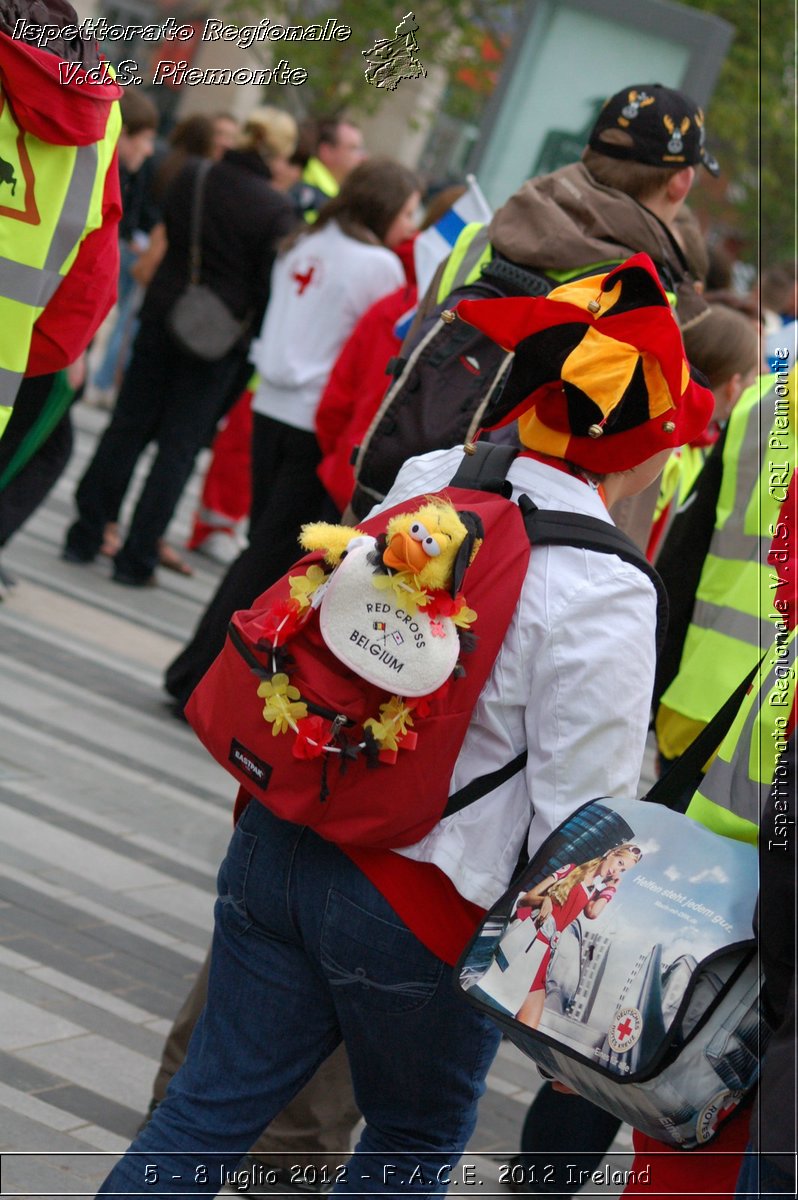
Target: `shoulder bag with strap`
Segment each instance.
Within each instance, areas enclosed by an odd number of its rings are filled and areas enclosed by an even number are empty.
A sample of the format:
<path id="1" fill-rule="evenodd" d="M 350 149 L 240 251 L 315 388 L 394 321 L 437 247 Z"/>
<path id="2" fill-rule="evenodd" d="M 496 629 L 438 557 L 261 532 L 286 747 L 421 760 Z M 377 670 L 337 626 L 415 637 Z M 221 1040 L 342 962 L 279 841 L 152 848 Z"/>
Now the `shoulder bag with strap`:
<path id="1" fill-rule="evenodd" d="M 213 165 L 209 159 L 199 162 L 196 174 L 191 217 L 190 267 L 189 282 L 167 315 L 167 324 L 170 334 L 184 352 L 203 361 L 214 362 L 224 357 L 246 333 L 249 326 L 249 318 L 241 319 L 234 316 L 226 304 L 208 285 L 201 282 L 201 230 L 204 190 L 208 173 Z"/>
<path id="2" fill-rule="evenodd" d="M 751 681 L 752 672 L 676 764 L 641 801 L 600 798 L 581 807 L 552 834 L 488 914 L 458 964 L 459 986 L 468 1001 L 490 1016 L 545 1075 L 559 1079 L 578 1094 L 667 1145 L 688 1149 L 707 1143 L 758 1080 L 759 1059 L 770 1033 L 760 1003 L 761 981 L 752 926 L 758 888 L 757 851 L 751 844 L 718 835 L 684 815 L 685 800 L 703 764 L 724 737 Z M 619 855 L 626 868 L 617 878 L 610 872 Z"/>

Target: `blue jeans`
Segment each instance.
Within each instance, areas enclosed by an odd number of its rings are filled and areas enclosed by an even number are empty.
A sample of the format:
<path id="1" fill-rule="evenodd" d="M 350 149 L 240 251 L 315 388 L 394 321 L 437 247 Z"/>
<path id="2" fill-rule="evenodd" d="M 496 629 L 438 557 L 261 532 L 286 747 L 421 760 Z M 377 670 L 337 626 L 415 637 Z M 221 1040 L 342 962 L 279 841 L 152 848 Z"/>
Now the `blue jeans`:
<path id="1" fill-rule="evenodd" d="M 284 1108 L 341 1040 L 346 1043 L 357 1103 L 367 1122 L 354 1159 L 329 1180 L 337 1194 L 379 1195 L 396 1191 L 422 1196 L 445 1192 L 447 1175 L 461 1154 L 475 1126 L 478 1100 L 500 1041 L 499 1030 L 454 992 L 451 968 L 424 948 L 365 877 L 343 853 L 308 830 L 277 819 L 253 800 L 238 823 L 219 875 L 207 1005 L 195 1029 L 186 1059 L 154 1116 L 106 1180 L 100 1195 L 214 1194 L 269 1121 Z"/>

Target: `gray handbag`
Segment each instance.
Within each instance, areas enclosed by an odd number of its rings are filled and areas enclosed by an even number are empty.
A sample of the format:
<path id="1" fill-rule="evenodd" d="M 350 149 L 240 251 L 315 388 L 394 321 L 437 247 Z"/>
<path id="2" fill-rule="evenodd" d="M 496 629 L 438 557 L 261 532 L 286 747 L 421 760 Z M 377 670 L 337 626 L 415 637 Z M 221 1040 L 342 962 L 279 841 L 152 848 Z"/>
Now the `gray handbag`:
<path id="1" fill-rule="evenodd" d="M 170 334 L 184 352 L 203 361 L 214 362 L 224 357 L 246 332 L 249 326 L 249 318 L 241 319 L 235 317 L 222 299 L 207 285 L 200 282 L 201 262 L 201 249 L 200 245 L 202 201 L 206 177 L 212 165 L 208 159 L 198 166 L 192 209 L 189 283 L 167 315 L 167 326 Z"/>

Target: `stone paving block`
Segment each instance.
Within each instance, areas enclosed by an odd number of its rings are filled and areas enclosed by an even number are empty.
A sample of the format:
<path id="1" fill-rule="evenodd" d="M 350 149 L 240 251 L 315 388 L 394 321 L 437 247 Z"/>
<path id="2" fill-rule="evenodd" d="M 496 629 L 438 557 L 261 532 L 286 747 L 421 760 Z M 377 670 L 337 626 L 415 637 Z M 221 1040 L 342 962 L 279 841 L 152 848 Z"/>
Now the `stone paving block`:
<path id="1" fill-rule="evenodd" d="M 19 911 L 16 906 L 9 903 L 0 911 L 0 940 L 15 936 L 19 932 L 21 924 L 19 915 Z"/>
<path id="2" fill-rule="evenodd" d="M 112 1100 L 90 1089 L 74 1084 L 61 1083 L 57 1086 L 37 1093 L 37 1099 L 45 1102 L 56 1111 L 61 1110 L 71 1115 L 71 1128 L 85 1122 L 98 1125 L 127 1139 L 126 1145 L 134 1136 L 143 1119 L 143 1112 Z"/>
<path id="3" fill-rule="evenodd" d="M 57 865 L 74 864 L 78 869 L 90 861 L 92 878 L 110 890 L 118 891 L 157 885 L 164 883 L 163 876 L 150 868 L 135 862 L 119 853 L 88 845 L 83 839 L 59 829 L 51 829 L 44 823 L 7 805 L 0 805 L 0 821 L 7 844 L 25 849 L 35 845 L 37 857 Z"/>
<path id="4" fill-rule="evenodd" d="M 150 1020 L 152 1016 L 148 1011 L 132 1005 L 121 999 L 48 967 L 35 967 L 27 972 L 27 977 L 45 985 L 57 994 L 61 1002 L 65 993 L 86 1004 L 115 1016 L 128 1023 L 142 1024 Z M 0 970 L 0 981 L 8 980 Z"/>
<path id="5" fill-rule="evenodd" d="M 184 921 L 201 930 L 210 930 L 213 924 L 213 908 L 215 900 L 215 891 L 209 887 L 202 890 L 185 884 L 174 884 L 148 886 L 145 893 L 144 889 L 133 888 L 127 889 L 128 893 L 139 899 L 147 898 L 157 910 L 166 913 L 172 913 Z"/>
<path id="6" fill-rule="evenodd" d="M 202 931 L 198 926 L 190 926 L 178 918 L 168 913 L 159 913 L 148 916 L 148 924 L 164 931 L 184 941 L 190 942 L 203 950 L 203 954 L 208 948 L 212 937 L 213 925 L 212 918 L 207 930 Z"/>
<path id="7" fill-rule="evenodd" d="M 21 934 L 3 944 L 8 948 L 35 959 L 40 963 L 46 964 L 95 986 L 120 994 L 135 981 L 137 974 L 131 967 L 127 959 L 108 953 L 98 955 L 90 960 L 77 960 L 74 954 L 41 937 L 25 936 Z"/>
<path id="8" fill-rule="evenodd" d="M 0 945 L 0 964 L 12 968 L 18 972 L 24 972 L 37 966 L 37 962 L 33 959 L 28 958 L 12 949 L 8 943 L 4 943 Z"/>
<path id="9" fill-rule="evenodd" d="M 152 940 L 146 925 L 136 924 L 133 929 L 102 922 L 96 913 L 81 918 L 80 910 L 49 896 L 42 896 L 31 889 L 19 888 L 19 903 L 6 918 L 6 927 L 2 937 L 7 941 L 13 937 L 15 928 L 20 933 L 35 936 L 72 952 L 76 960 L 86 961 L 106 955 L 110 948 L 124 947 L 132 957 L 161 965 L 168 971 L 186 960 L 190 962 L 201 960 L 205 955 L 193 944 L 158 945 L 169 939 L 159 932 Z M 4 886 L 10 895 L 12 888 L 8 880 L 0 879 L 0 891 Z M 122 918 L 126 926 L 130 924 L 129 919 Z"/>
<path id="10" fill-rule="evenodd" d="M 91 1032 L 113 1041 L 120 1045 L 148 1057 L 152 1056 L 159 1058 L 162 1050 L 163 1038 L 156 1032 L 140 1024 L 132 1024 L 102 1010 L 88 1006 L 77 1000 L 63 996 L 56 1002 L 51 1000 L 43 1011 L 51 1012 L 74 1022 Z M 3 1003 L 0 999 L 0 1012 Z"/>
<path id="11" fill-rule="evenodd" d="M 69 909 L 48 897 L 41 897 L 32 892 L 36 907 L 29 907 L 28 895 L 21 896 L 12 918 L 16 923 L 19 932 L 50 942 L 73 955 L 76 960 L 89 960 L 102 954 L 107 950 L 107 945 L 96 939 L 93 933 L 76 932 L 70 922 Z M 9 883 L 0 878 L 0 891 Z"/>
<path id="12" fill-rule="evenodd" d="M 10 846 L 0 842 L 0 863 L 8 863 L 23 871 L 29 871 L 32 875 L 47 865 L 23 848 Z"/>
<path id="13" fill-rule="evenodd" d="M 162 988 L 143 986 L 133 986 L 122 993 L 130 1002 L 138 1004 L 160 1013 L 163 1019 L 169 1021 L 169 1028 L 174 1017 L 177 1013 L 193 984 L 196 973 L 176 982 L 174 991 L 167 991 Z"/>
<path id="14" fill-rule="evenodd" d="M 91 820 L 83 819 L 62 811 L 56 806 L 41 802 L 28 795 L 24 798 L 27 815 L 40 818 L 51 828 L 58 828 L 82 838 L 91 845 L 100 846 L 117 853 L 121 853 L 137 862 L 199 888 L 204 891 L 212 887 L 215 878 L 210 868 L 200 871 L 186 865 L 164 853 L 163 846 L 159 852 L 152 848 L 144 848 L 125 836 L 127 831 L 122 827 L 115 831 L 99 827 Z M 16 794 L 5 788 L 0 788 L 0 796 L 6 802 Z"/>
<path id="15" fill-rule="evenodd" d="M 138 920 L 148 914 L 148 907 L 139 900 L 124 893 L 111 893 L 87 880 L 76 872 L 60 867 L 47 866 L 36 873 L 38 878 L 54 886 L 64 888 L 66 892 L 103 904 L 108 912 L 122 915 Z"/>
<path id="16" fill-rule="evenodd" d="M 29 1118 L 52 1129 L 66 1132 L 71 1130 L 81 1123 L 80 1117 L 63 1105 L 58 1107 L 54 1106 L 49 1098 L 49 1094 L 36 1097 L 0 1082 L 0 1109 L 6 1108 L 14 1112 L 19 1116 Z"/>
<path id="17" fill-rule="evenodd" d="M 191 958 L 168 947 L 161 946 L 139 937 L 117 926 L 97 924 L 86 930 L 86 934 L 105 950 L 110 949 L 116 959 L 121 951 L 131 963 L 131 971 L 135 959 L 135 969 L 141 979 L 151 979 L 156 983 L 164 976 L 179 975 L 192 970 L 192 963 L 197 961 L 196 947 L 192 947 L 193 954 Z M 204 958 L 204 953 L 199 956 L 200 960 Z M 209 929 L 213 925 L 209 922 Z"/>
<path id="18" fill-rule="evenodd" d="M 157 1059 L 149 1058 L 120 1046 L 105 1038 L 90 1034 L 46 1045 L 19 1050 L 19 1056 L 26 1061 L 58 1073 L 65 1079 L 122 1104 L 145 1110 L 150 1098 L 152 1081 L 158 1066 Z"/>
<path id="19" fill-rule="evenodd" d="M 2 1106 L 0 1110 L 0 1151 L 21 1150 L 29 1152 L 75 1151 L 85 1148 L 75 1137 L 44 1124 L 25 1115 Z M 3 1163 L 3 1172 L 4 1178 L 6 1161 L 4 1154 Z"/>
<path id="20" fill-rule="evenodd" d="M 149 916 L 144 917 L 140 914 L 134 917 L 121 913 L 116 907 L 82 895 L 72 894 L 65 896 L 53 894 L 54 885 L 45 882 L 38 877 L 30 881 L 30 886 L 63 903 L 74 916 L 74 922 L 77 932 L 90 931 L 98 926 L 113 925 L 147 942 L 163 946 L 194 961 L 200 956 L 195 942 L 187 942 L 154 926 Z M 4 876 L 17 878 L 13 868 L 4 865 L 0 870 Z M 197 929 L 192 932 L 196 940 Z"/>
<path id="21" fill-rule="evenodd" d="M 71 1200 L 75 1197 L 92 1197 L 110 1168 L 100 1158 L 95 1162 L 92 1175 L 85 1174 L 82 1179 L 78 1178 L 73 1159 L 62 1159 L 50 1158 L 44 1155 L 36 1157 L 3 1155 L 2 1176 L 3 1195 L 10 1197 L 46 1197 L 50 1200 Z"/>
<path id="22" fill-rule="evenodd" d="M 56 1044 L 59 1040 L 77 1038 L 86 1031 L 77 1024 L 23 1001 L 3 993 L 0 997 L 0 1048 L 9 1051 L 46 1043 Z"/>
<path id="23" fill-rule="evenodd" d="M 56 1086 L 63 1082 L 57 1075 L 27 1063 L 7 1052 L 0 1050 L 0 1077 L 7 1086 L 29 1093 L 34 1093 L 39 1090 Z"/>
<path id="24" fill-rule="evenodd" d="M 105 1175 L 112 1167 L 116 1158 L 122 1154 L 128 1147 L 133 1138 L 114 1133 L 100 1126 L 89 1123 L 74 1131 L 74 1136 L 80 1136 L 81 1140 L 101 1151 L 105 1152 L 103 1159 L 103 1171 Z"/>
<path id="25" fill-rule="evenodd" d="M 527 1091 L 537 1091 L 541 1085 L 541 1078 L 534 1064 L 529 1058 L 519 1062 L 506 1059 L 501 1062 L 501 1078 L 508 1084 L 515 1088 Z"/>

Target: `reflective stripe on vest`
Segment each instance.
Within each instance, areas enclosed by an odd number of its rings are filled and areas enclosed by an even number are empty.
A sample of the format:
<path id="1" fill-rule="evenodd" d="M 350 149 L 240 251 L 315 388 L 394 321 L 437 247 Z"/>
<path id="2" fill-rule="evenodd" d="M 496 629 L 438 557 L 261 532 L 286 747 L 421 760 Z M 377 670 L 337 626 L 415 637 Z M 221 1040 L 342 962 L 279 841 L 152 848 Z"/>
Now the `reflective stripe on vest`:
<path id="1" fill-rule="evenodd" d="M 488 238 L 488 226 L 478 222 L 472 222 L 463 228 L 446 262 L 437 293 L 437 303 L 442 303 L 454 289 L 472 283 L 479 278 L 483 267 L 492 257 L 492 250 Z"/>
<path id="2" fill-rule="evenodd" d="M 718 754 L 687 809 L 687 815 L 719 833 L 756 844 L 761 815 L 771 793 L 779 755 L 785 749 L 796 692 L 796 628 L 789 632 L 785 622 L 779 622 L 777 631 L 756 678 L 719 750 Z"/>
<path id="3" fill-rule="evenodd" d="M 103 141 L 79 147 L 47 143 L 21 131 L 0 89 L 0 152 L 8 167 L 9 178 L 0 194 L 0 407 L 11 408 L 27 366 L 33 326 L 71 266 L 84 236 L 102 224 L 102 203 L 106 173 L 112 159 L 121 124 L 118 102 L 110 105 Z M 8 418 L 0 419 L 0 434 Z"/>
<path id="4" fill-rule="evenodd" d="M 663 708 L 695 721 L 707 722 L 742 678 L 754 667 L 773 636 L 773 621 L 780 617 L 774 606 L 776 574 L 767 562 L 773 526 L 785 496 L 774 480 L 773 465 L 776 460 L 789 464 L 789 475 L 796 460 L 796 408 L 794 371 L 790 387 L 782 387 L 774 376 L 765 376 L 745 392 L 732 412 L 723 453 L 723 476 L 717 505 L 715 528 L 700 578 L 691 623 L 686 636 L 678 674 L 661 698 Z M 777 386 L 789 394 L 780 398 Z"/>
<path id="5" fill-rule="evenodd" d="M 440 305 L 454 289 L 474 283 L 479 277 L 485 264 L 491 260 L 493 252 L 488 236 L 488 226 L 478 222 L 466 224 L 461 232 L 447 260 L 438 289 L 436 300 Z M 573 279 L 582 278 L 590 274 L 600 274 L 617 266 L 624 260 L 616 258 L 562 271 L 547 270 L 546 275 L 556 284 L 563 284 Z M 676 305 L 675 293 L 666 292 L 672 308 Z"/>

